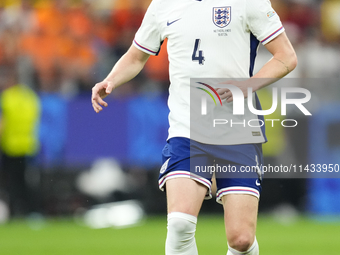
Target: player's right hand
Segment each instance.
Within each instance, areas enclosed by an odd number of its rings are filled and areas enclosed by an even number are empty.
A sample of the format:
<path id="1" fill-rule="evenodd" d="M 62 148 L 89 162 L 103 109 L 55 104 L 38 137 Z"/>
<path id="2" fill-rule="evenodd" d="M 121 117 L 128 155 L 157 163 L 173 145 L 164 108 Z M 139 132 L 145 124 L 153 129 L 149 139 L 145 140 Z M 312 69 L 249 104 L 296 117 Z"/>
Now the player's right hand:
<path id="1" fill-rule="evenodd" d="M 111 93 L 114 88 L 112 82 L 104 81 L 101 82 L 96 84 L 95 85 L 92 89 L 92 95 L 91 100 L 93 108 L 96 113 L 98 113 L 103 110 L 102 106 L 107 107 L 108 105 L 103 99 L 108 95 Z"/>

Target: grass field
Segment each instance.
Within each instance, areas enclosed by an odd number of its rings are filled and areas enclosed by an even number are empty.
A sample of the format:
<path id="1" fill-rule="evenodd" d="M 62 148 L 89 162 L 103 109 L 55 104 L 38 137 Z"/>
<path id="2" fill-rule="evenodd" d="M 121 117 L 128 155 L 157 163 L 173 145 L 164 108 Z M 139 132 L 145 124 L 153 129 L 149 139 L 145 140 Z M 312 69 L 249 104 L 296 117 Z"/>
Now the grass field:
<path id="1" fill-rule="evenodd" d="M 101 229 L 95 230 L 76 224 L 72 219 L 53 219 L 47 220 L 41 225 L 34 225 L 26 221 L 13 221 L 0 227 L 0 255 L 7 255 L 79 255 L 159 255 L 164 254 L 164 244 L 166 232 L 166 216 L 148 217 L 143 224 L 131 228 L 119 229 Z M 261 255 L 340 255 L 340 223 L 323 223 L 306 218 L 300 218 L 295 222 L 288 225 L 281 224 L 269 217 L 259 216 L 257 237 L 260 244 Z M 199 216 L 196 238 L 200 255 L 225 255 L 227 246 L 225 238 L 223 222 L 220 215 Z"/>

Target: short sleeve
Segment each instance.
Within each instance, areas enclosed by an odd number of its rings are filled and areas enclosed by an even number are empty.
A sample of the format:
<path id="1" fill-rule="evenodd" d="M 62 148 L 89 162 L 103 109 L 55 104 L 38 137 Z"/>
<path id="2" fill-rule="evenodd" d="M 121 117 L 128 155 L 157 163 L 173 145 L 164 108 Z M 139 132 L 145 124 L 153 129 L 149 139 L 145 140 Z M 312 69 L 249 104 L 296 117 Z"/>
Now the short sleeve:
<path id="1" fill-rule="evenodd" d="M 161 36 L 156 18 L 157 14 L 156 5 L 157 5 L 156 1 L 152 1 L 145 15 L 141 25 L 136 34 L 133 43 L 135 47 L 148 54 L 153 55 L 157 55 L 160 49 L 161 44 L 162 40 L 161 41 Z"/>
<path id="2" fill-rule="evenodd" d="M 252 33 L 262 44 L 266 44 L 283 32 L 285 32 L 279 17 L 275 11 L 272 7 L 269 0 L 246 0 L 247 6 L 246 5 L 247 18 L 247 24 L 249 29 Z"/>

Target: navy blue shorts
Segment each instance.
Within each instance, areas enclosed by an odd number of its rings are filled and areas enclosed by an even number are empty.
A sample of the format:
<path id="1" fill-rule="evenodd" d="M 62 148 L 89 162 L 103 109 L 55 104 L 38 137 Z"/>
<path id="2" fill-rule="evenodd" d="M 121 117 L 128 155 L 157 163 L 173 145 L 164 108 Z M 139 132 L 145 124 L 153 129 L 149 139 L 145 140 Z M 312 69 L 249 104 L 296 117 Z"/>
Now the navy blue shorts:
<path id="1" fill-rule="evenodd" d="M 160 170 L 159 181 L 159 188 L 164 191 L 166 181 L 170 179 L 182 177 L 186 178 L 190 178 L 204 185 L 208 188 L 206 199 L 212 198 L 211 187 L 213 174 L 215 174 L 217 190 L 216 195 L 217 202 L 221 203 L 221 198 L 227 194 L 247 194 L 255 196 L 259 199 L 261 190 L 262 172 L 263 159 L 262 152 L 262 144 L 221 145 L 214 145 L 204 144 L 182 137 L 175 137 L 168 140 L 162 152 L 163 158 L 163 164 Z"/>

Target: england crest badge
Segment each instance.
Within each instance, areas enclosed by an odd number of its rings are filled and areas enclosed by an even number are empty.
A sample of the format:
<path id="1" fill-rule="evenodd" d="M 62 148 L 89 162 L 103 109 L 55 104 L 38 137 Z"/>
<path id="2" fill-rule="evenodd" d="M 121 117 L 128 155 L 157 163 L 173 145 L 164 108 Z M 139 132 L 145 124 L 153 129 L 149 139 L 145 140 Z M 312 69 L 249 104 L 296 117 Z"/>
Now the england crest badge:
<path id="1" fill-rule="evenodd" d="M 220 28 L 224 28 L 225 27 L 230 23 L 231 19 L 231 6 L 226 6 L 224 7 L 214 7 L 213 10 L 213 21 L 216 26 Z"/>

